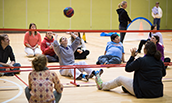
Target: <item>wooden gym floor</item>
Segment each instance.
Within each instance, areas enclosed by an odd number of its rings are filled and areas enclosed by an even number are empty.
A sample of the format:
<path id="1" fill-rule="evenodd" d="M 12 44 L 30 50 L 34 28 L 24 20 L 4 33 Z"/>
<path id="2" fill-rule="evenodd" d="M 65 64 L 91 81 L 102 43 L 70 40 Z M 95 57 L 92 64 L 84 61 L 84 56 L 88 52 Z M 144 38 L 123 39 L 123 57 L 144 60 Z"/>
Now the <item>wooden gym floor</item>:
<path id="1" fill-rule="evenodd" d="M 172 101 L 172 66 L 171 66 L 167 68 L 167 75 L 163 78 L 164 90 L 164 96 L 160 98 L 146 99 L 138 99 L 135 97 L 123 92 L 121 88 L 121 87 L 116 88 L 111 90 L 112 91 L 103 91 L 97 90 L 97 88 L 93 78 L 88 81 L 90 82 L 81 81 L 77 81 L 78 84 L 80 84 L 80 87 L 76 87 L 70 84 L 71 83 L 69 82 L 74 80 L 71 78 L 60 76 L 59 71 L 55 70 L 61 82 L 64 86 L 64 89 L 60 103 L 103 103 L 107 102 L 112 103 L 171 103 Z M 0 78 L 0 102 L 19 103 L 26 103 L 28 102 L 26 98 L 24 93 L 24 89 L 26 86 L 18 79 L 14 76 L 10 77 L 4 76 Z M 105 47 L 107 42 L 110 41 L 110 37 L 99 37 L 100 33 L 86 33 L 86 35 L 87 41 L 86 46 L 90 51 L 90 53 L 88 57 L 85 61 L 89 64 L 95 64 L 99 56 L 104 54 Z M 31 66 L 31 62 L 29 61 L 33 59 L 34 58 L 27 58 L 25 53 L 24 50 L 23 39 L 24 41 L 24 33 L 9 33 L 10 40 L 10 44 L 13 48 L 13 51 L 15 55 L 16 59 L 17 62 L 21 63 L 22 66 Z M 108 81 L 113 79 L 121 75 L 131 78 L 133 78 L 133 73 L 129 73 L 125 72 L 124 67 L 116 67 L 112 68 L 103 68 L 104 72 L 101 77 L 103 81 Z M 163 34 L 163 38 L 165 49 L 165 57 L 169 57 L 172 58 L 172 33 L 161 33 Z M 137 49 L 139 42 L 140 41 L 124 41 L 125 57 L 126 62 L 129 59 L 130 55 L 130 48 L 136 47 Z M 21 72 L 18 76 L 24 81 L 28 84 L 28 76 L 29 72 Z M 58 32 L 59 36 L 64 36 L 69 37 L 69 35 L 63 33 L 59 33 Z M 48 63 L 48 65 L 60 65 L 57 63 Z M 42 39 L 42 41 L 46 33 L 41 33 Z M 143 50 L 142 53 L 136 57 L 143 56 Z M 22 68 L 22 70 L 26 70 L 31 68 Z M 77 63 L 80 60 L 76 60 Z M 94 68 L 96 70 L 100 68 Z"/>

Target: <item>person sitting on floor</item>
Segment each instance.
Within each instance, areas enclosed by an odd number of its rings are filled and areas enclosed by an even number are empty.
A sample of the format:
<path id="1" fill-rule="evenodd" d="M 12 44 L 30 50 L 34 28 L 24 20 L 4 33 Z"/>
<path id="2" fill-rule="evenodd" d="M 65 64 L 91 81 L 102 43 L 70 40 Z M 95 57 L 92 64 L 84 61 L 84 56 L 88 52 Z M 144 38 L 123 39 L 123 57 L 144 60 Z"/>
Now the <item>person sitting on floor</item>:
<path id="1" fill-rule="evenodd" d="M 148 38 L 149 39 L 144 40 L 146 39 L 142 39 L 139 44 L 137 52 L 140 53 L 141 53 L 142 47 L 146 42 L 150 40 L 153 35 L 155 35 L 159 36 L 160 39 L 159 42 L 163 47 L 163 41 L 162 34 L 159 32 L 155 32 L 156 29 L 157 31 L 156 26 L 157 25 L 152 25 L 151 28 L 151 30 L 154 30 L 154 32 L 150 32 Z"/>
<path id="2" fill-rule="evenodd" d="M 46 56 L 48 60 L 48 62 L 59 62 L 58 56 L 56 55 L 53 49 L 52 44 L 54 40 L 53 36 L 53 32 L 51 31 L 47 31 L 46 34 L 46 36 L 45 36 L 43 41 L 41 43 L 41 49 L 43 54 L 46 55 Z"/>
<path id="3" fill-rule="evenodd" d="M 82 61 L 75 63 L 74 54 L 74 50 L 75 52 L 77 48 L 80 43 L 80 39 L 77 35 L 78 32 L 73 32 L 75 33 L 68 33 L 75 38 L 74 42 L 70 45 L 66 45 L 68 44 L 68 42 L 67 38 L 63 36 L 64 37 L 61 37 L 59 41 L 60 43 L 60 45 L 57 41 L 57 36 L 59 35 L 55 34 L 55 39 L 52 45 L 53 45 L 54 50 L 57 55 L 58 55 L 59 59 L 60 66 L 61 65 L 88 65 L 85 61 Z M 76 77 L 76 80 L 81 80 L 83 78 L 87 80 L 88 82 L 89 78 L 91 78 L 96 75 L 97 72 L 91 68 L 79 68 L 81 69 L 76 69 L 76 74 L 74 74 L 74 69 L 60 69 L 60 73 L 63 77 L 64 76 Z M 101 68 L 99 73 L 102 74 L 103 72 L 103 71 Z M 85 72 L 88 74 L 83 74 L 83 72 Z"/>
<path id="4" fill-rule="evenodd" d="M 47 65 L 47 61 L 48 61 L 45 55 L 44 55 L 41 54 L 34 58 L 34 60 L 32 62 L 32 66 L 34 70 L 30 72 L 28 77 L 29 79 L 29 86 L 25 88 L 25 93 L 26 97 L 29 102 L 30 103 L 37 103 L 35 102 L 42 103 L 58 103 L 61 97 L 63 89 L 63 85 L 61 84 L 59 79 L 56 73 L 53 71 L 48 70 Z M 55 89 L 53 93 L 53 88 Z"/>
<path id="5" fill-rule="evenodd" d="M 7 34 L 1 34 L 0 37 L 0 67 L 10 67 L 8 68 L 0 69 L 0 71 L 4 71 L 15 70 L 21 70 L 18 68 L 9 68 L 12 67 L 19 67 L 21 66 L 20 63 L 16 63 L 15 60 L 15 55 L 14 55 L 12 47 L 9 45 L 10 41 L 10 40 Z M 2 75 L 9 76 L 13 76 L 14 74 L 18 74 L 21 72 L 8 72 L 4 73 L 0 73 L 0 76 L 4 76 Z M 8 58 L 10 58 L 11 62 L 10 63 L 6 63 L 8 62 Z"/>
<path id="6" fill-rule="evenodd" d="M 164 48 L 161 44 L 160 42 L 159 44 L 159 36 L 155 35 L 152 36 L 150 41 L 154 42 L 155 46 L 156 44 L 157 49 L 161 54 L 161 60 L 164 62 L 170 62 L 172 60 L 168 57 L 164 58 Z M 169 66 L 165 66 L 165 70 L 167 67 Z"/>
<path id="7" fill-rule="evenodd" d="M 124 50 L 123 45 L 120 41 L 119 36 L 116 34 L 112 34 L 110 38 L 111 38 L 111 41 L 107 43 L 107 44 L 104 55 L 101 56 L 100 55 L 96 64 L 120 64 L 121 62 L 125 62 L 124 57 Z"/>
<path id="8" fill-rule="evenodd" d="M 32 57 L 42 54 L 42 52 L 40 48 L 39 47 L 40 43 L 41 45 L 41 36 L 39 32 L 38 31 L 33 31 L 36 30 L 37 29 L 36 24 L 32 23 L 30 23 L 29 28 L 29 29 L 34 30 L 32 31 L 27 31 L 25 34 L 24 39 L 25 51 L 27 55 L 27 57 Z"/>
<path id="9" fill-rule="evenodd" d="M 86 49 L 85 43 L 83 39 L 81 38 L 80 33 L 79 31 L 76 35 L 80 38 L 80 44 L 74 53 L 75 60 L 76 59 L 86 59 L 86 57 L 89 53 L 90 51 Z M 68 45 L 71 45 L 73 43 L 75 39 L 71 36 L 68 40 Z"/>
<path id="10" fill-rule="evenodd" d="M 162 76 L 163 78 L 166 74 L 166 71 L 164 65 L 164 64 L 161 59 L 161 53 L 157 50 L 156 45 L 152 42 L 150 41 L 145 44 L 144 51 L 145 55 L 144 57 L 140 57 L 136 59 L 135 58 L 136 54 L 137 56 L 136 48 L 133 48 L 129 51 L 131 51 L 131 55 L 130 58 L 127 63 L 125 69 L 126 72 L 133 72 L 134 70 L 134 79 L 122 76 L 117 77 L 117 78 L 107 82 L 103 82 L 99 76 L 100 75 L 97 75 L 95 80 L 97 84 L 97 88 L 100 90 L 108 90 L 113 89 L 120 86 L 122 86 L 128 91 L 125 91 L 138 98 L 151 98 L 162 97 L 163 95 L 163 87 Z"/>

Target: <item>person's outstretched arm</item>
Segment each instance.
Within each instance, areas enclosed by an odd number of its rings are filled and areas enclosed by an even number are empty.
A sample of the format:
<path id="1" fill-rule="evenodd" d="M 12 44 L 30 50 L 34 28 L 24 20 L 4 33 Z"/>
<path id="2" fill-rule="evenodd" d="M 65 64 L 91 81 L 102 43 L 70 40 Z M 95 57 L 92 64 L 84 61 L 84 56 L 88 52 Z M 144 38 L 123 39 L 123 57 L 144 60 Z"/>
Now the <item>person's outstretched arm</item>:
<path id="1" fill-rule="evenodd" d="M 75 40 L 73 42 L 71 46 L 73 50 L 73 51 L 77 51 L 76 50 L 80 43 L 80 38 L 73 33 L 69 33 Z"/>
<path id="2" fill-rule="evenodd" d="M 57 34 L 53 34 L 55 35 L 55 39 L 53 43 L 52 44 L 54 51 L 56 54 L 59 54 L 60 50 L 60 46 L 58 42 L 57 41 L 58 35 Z"/>
<path id="3" fill-rule="evenodd" d="M 136 48 L 132 48 L 131 50 L 130 48 L 131 54 L 130 58 L 126 64 L 125 71 L 130 72 L 134 71 L 138 69 L 139 69 L 140 63 L 140 59 L 139 58 L 135 60 L 134 60 L 136 55 L 139 53 L 136 53 Z"/>

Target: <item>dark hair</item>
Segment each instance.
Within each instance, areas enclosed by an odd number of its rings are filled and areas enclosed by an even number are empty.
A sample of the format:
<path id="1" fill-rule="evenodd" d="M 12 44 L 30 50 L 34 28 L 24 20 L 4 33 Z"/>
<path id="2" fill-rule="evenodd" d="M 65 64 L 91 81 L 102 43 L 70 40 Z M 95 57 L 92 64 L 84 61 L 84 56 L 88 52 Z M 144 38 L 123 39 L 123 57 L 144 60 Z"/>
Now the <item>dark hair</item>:
<path id="1" fill-rule="evenodd" d="M 5 41 L 3 40 L 5 40 L 5 36 L 9 36 L 6 34 L 1 34 L 0 37 L 0 43 L 1 45 L 1 40 Z"/>
<path id="2" fill-rule="evenodd" d="M 153 24 L 151 27 L 151 31 L 152 30 L 157 26 Z"/>
<path id="3" fill-rule="evenodd" d="M 80 44 L 82 44 L 81 39 L 80 32 L 78 32 L 78 36 L 80 39 Z M 71 36 L 71 41 L 73 44 L 74 39 L 75 40 L 73 36 Z"/>
<path id="4" fill-rule="evenodd" d="M 157 42 L 156 43 L 160 42 L 159 41 L 159 36 L 156 35 L 152 35 L 156 38 Z"/>
<path id="5" fill-rule="evenodd" d="M 31 29 L 31 26 L 34 25 L 35 25 L 36 29 L 37 28 L 35 23 L 30 23 L 29 28 L 30 29 Z M 32 34 L 30 30 L 29 32 L 29 36 L 30 35 Z M 35 31 L 35 35 L 37 35 L 37 31 Z"/>
<path id="6" fill-rule="evenodd" d="M 44 69 L 47 64 L 48 60 L 46 56 L 41 54 L 41 55 L 38 56 L 34 58 L 34 60 L 32 62 L 32 67 L 33 67 L 35 71 L 42 71 L 46 69 Z"/>
<path id="7" fill-rule="evenodd" d="M 159 2 L 156 2 L 156 4 L 159 4 Z"/>
<path id="8" fill-rule="evenodd" d="M 119 35 L 115 34 L 112 34 L 110 38 L 111 38 L 111 42 L 112 41 Z"/>
<path id="9" fill-rule="evenodd" d="M 151 31 L 152 30 L 157 26 L 153 24 L 151 27 Z M 149 36 L 150 38 L 152 35 L 150 31 Z"/>
<path id="10" fill-rule="evenodd" d="M 147 42 L 146 42 L 144 50 L 145 48 L 147 52 L 146 55 L 155 56 L 153 57 L 157 60 L 160 60 L 161 58 L 161 53 L 157 50 L 156 46 L 153 42 L 149 41 Z"/>

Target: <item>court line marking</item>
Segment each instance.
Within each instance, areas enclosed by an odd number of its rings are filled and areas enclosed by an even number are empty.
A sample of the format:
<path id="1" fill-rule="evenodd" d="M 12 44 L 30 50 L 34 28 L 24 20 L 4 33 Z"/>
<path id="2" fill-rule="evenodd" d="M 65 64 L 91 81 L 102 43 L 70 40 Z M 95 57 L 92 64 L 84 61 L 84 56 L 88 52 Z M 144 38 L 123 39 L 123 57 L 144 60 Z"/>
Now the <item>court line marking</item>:
<path id="1" fill-rule="evenodd" d="M 10 82 L 18 86 L 19 88 L 19 93 L 15 96 L 14 97 L 3 102 L 1 103 L 6 103 L 11 101 L 15 99 L 21 95 L 23 91 L 23 89 L 20 85 L 15 82 L 5 79 L 1 79 L 0 77 L 0 80 L 4 80 L 5 81 Z"/>

